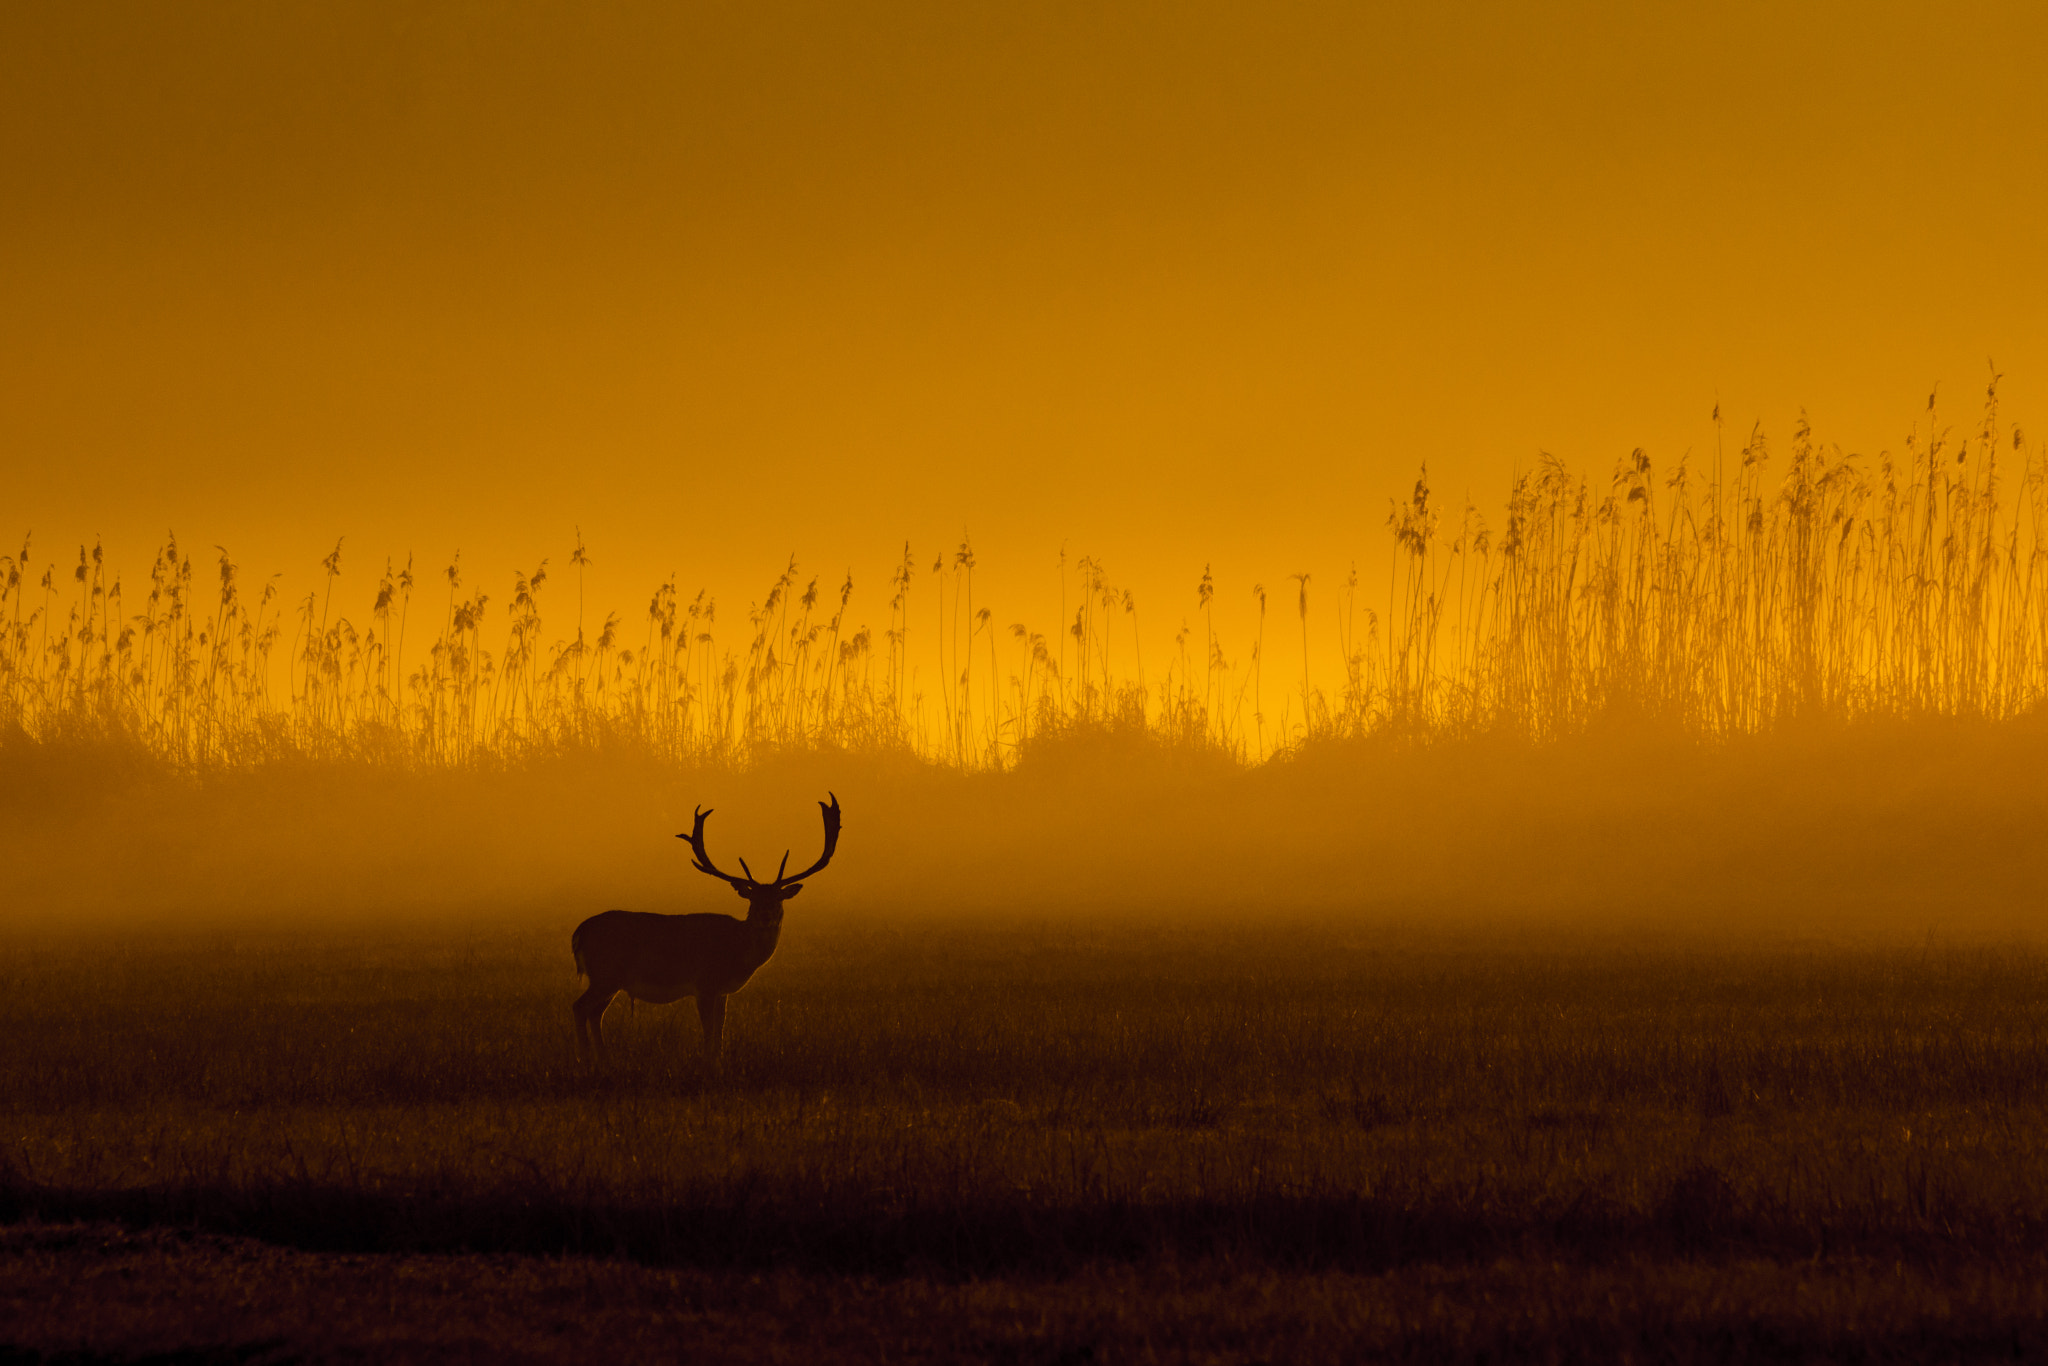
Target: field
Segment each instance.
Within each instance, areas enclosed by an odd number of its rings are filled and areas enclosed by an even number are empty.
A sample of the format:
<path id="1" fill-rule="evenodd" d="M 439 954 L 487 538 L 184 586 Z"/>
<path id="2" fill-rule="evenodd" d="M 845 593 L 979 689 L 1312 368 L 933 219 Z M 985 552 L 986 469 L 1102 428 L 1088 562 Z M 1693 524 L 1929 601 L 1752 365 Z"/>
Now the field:
<path id="1" fill-rule="evenodd" d="M 997 1360 L 1973 1359 L 2024 1354 L 2048 1324 L 2048 957 L 2029 947 L 1882 946 L 1379 927 L 1361 919 L 1180 927 L 1028 916 L 966 928 L 828 915 L 807 924 L 793 909 L 782 952 L 734 1002 L 723 1075 L 699 1066 L 692 1010 L 614 1007 L 615 1064 L 593 1075 L 573 1057 L 567 924 L 11 938 L 0 955 L 0 1359 L 310 1360 L 498 1359 Z"/>
<path id="2" fill-rule="evenodd" d="M 2048 5 L 1615 7 L 957 5 L 242 3 L 0 8 L 0 804 L 0 1364 L 381 1361 L 1624 1362 L 2048 1359 L 2048 271 L 2032 232 L 2048 123 L 2016 108 L 2048 48 Z M 609 1049 L 581 1057 L 593 1003 L 613 986 Z"/>

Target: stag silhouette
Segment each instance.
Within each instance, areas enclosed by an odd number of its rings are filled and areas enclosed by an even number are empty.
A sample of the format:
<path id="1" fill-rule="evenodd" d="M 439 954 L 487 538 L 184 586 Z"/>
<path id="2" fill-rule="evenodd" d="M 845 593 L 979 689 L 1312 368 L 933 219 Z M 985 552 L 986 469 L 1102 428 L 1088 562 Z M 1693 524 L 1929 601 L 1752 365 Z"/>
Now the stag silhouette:
<path id="1" fill-rule="evenodd" d="M 741 989 L 777 949 L 785 902 L 802 890 L 802 882 L 824 868 L 833 857 L 841 830 L 841 812 L 835 794 L 829 804 L 820 802 L 824 829 L 824 852 L 813 865 L 794 875 L 787 874 L 788 852 L 774 880 L 758 881 L 742 857 L 743 877 L 721 871 L 706 852 L 704 830 L 712 810 L 695 810 L 693 832 L 676 837 L 690 841 L 695 869 L 727 882 L 750 906 L 744 919 L 713 913 L 675 915 L 609 910 L 585 920 L 572 934 L 571 947 L 577 969 L 591 984 L 573 1006 L 580 1052 L 587 1060 L 606 1056 L 601 1018 L 621 990 L 637 1003 L 666 1004 L 691 996 L 697 1000 L 707 1062 L 717 1068 L 721 1056 L 727 997 Z"/>

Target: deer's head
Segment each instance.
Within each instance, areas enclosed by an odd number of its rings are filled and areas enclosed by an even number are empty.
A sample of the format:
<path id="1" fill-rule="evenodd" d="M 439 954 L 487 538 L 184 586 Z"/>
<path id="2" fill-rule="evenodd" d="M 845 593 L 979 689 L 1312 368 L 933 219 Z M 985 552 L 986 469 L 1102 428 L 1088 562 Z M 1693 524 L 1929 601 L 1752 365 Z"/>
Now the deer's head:
<path id="1" fill-rule="evenodd" d="M 801 891 L 803 881 L 823 869 L 833 857 L 841 826 L 841 811 L 835 795 L 829 793 L 831 803 L 820 803 L 824 829 L 824 846 L 822 855 L 813 865 L 793 875 L 786 874 L 790 854 L 786 851 L 776 878 L 768 881 L 757 880 L 743 858 L 739 860 L 745 876 L 734 876 L 717 869 L 706 851 L 704 836 L 705 823 L 713 811 L 701 809 L 695 810 L 693 831 L 676 837 L 689 841 L 694 853 L 693 864 L 699 871 L 727 882 L 750 905 L 750 915 L 772 920 L 781 919 L 783 903 Z"/>

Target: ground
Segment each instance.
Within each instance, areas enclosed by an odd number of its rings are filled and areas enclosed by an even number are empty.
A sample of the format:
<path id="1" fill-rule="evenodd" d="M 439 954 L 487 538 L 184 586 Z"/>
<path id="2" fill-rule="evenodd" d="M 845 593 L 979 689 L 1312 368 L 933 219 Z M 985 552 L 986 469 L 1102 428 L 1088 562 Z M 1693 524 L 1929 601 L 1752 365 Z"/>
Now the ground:
<path id="1" fill-rule="evenodd" d="M 575 1062 L 566 927 L 15 941 L 0 952 L 0 1360 L 788 1359 L 1069 1361 L 2013 1359 L 2048 1339 L 2047 958 L 2026 946 L 1869 947 L 1455 933 L 1331 921 L 1269 928 L 1028 923 L 955 929 L 825 922 L 792 926 L 781 953 L 733 1004 L 726 1069 L 713 1077 L 697 1058 L 694 1010 L 614 1007 L 615 1061 L 595 1074 Z"/>

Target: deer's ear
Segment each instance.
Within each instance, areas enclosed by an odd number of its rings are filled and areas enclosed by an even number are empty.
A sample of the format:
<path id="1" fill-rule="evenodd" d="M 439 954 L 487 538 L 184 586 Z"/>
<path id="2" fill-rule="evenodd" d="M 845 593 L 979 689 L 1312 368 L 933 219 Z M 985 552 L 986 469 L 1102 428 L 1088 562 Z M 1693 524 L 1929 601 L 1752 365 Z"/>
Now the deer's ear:
<path id="1" fill-rule="evenodd" d="M 800 883 L 790 886 L 782 891 L 782 900 L 786 900 L 793 897 L 803 889 L 803 884 Z"/>

